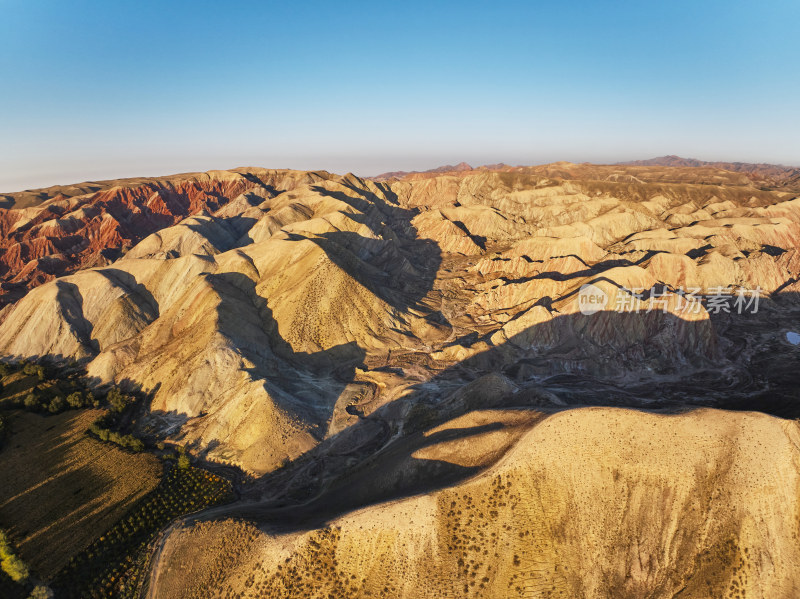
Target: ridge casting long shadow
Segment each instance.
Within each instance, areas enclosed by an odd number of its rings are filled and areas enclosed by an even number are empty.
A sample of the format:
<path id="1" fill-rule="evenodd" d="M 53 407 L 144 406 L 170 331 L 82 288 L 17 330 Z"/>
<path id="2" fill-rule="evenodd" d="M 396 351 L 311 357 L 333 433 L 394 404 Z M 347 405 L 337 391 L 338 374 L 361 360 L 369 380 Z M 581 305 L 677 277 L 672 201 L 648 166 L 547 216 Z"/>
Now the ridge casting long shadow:
<path id="1" fill-rule="evenodd" d="M 768 344 L 746 362 L 736 362 L 738 354 L 725 355 L 725 345 L 714 340 L 725 325 L 718 320 L 686 321 L 671 314 L 602 312 L 591 315 L 559 315 L 550 321 L 527 329 L 507 342 L 462 361 L 412 389 L 410 394 L 384 406 L 328 439 L 281 470 L 263 476 L 244 502 L 225 512 L 285 529 L 314 528 L 348 512 L 376 503 L 434 491 L 480 473 L 485 467 L 465 467 L 428 460 L 421 464 L 411 456 L 424 444 L 434 443 L 436 438 L 421 441 L 421 432 L 397 436 L 398 416 L 404 408 L 422 404 L 438 411 L 438 416 L 428 428 L 480 407 L 532 410 L 549 412 L 588 406 L 627 408 L 671 414 L 703 407 L 738 410 L 759 410 L 781 417 L 800 417 L 800 407 L 796 393 L 800 377 L 795 365 L 800 351 L 781 339 L 778 332 L 788 325 L 800 330 L 800 300 L 797 294 L 785 294 L 768 303 L 762 315 L 741 315 L 737 328 L 762 332 L 766 322 L 775 332 L 775 348 Z M 606 373 L 554 372 L 550 359 L 572 355 L 578 361 L 580 348 L 563 349 L 564 339 L 589 326 L 601 326 L 617 335 L 617 341 L 625 341 L 626 330 L 635 330 L 642 318 L 660 318 L 660 328 L 685 343 L 681 356 L 661 355 L 649 339 L 644 339 L 645 354 L 619 357 Z M 455 400 L 446 398 L 444 390 L 494 372 L 514 378 L 521 390 L 495 397 Z M 355 455 L 337 453 L 336 448 L 346 448 L 365 436 L 374 439 Z M 269 502 L 258 501 L 259 489 L 269 488 L 286 490 Z M 555 392 L 566 405 L 541 404 L 543 394 Z M 530 338 L 551 344 L 551 351 L 541 355 L 541 348 L 530 348 Z M 617 352 L 613 335 L 604 354 L 609 358 Z M 674 361 L 694 366 L 680 370 L 666 368 Z M 531 376 L 526 362 L 539 366 L 542 374 Z M 639 379 L 625 378 L 639 361 Z M 450 434 L 468 436 L 477 432 L 468 429 Z M 596 346 L 585 357 L 595 361 Z M 661 374 L 651 371 L 661 363 L 665 371 Z M 359 466 L 352 468 L 352 458 L 359 457 Z"/>
<path id="2" fill-rule="evenodd" d="M 418 211 L 402 208 L 386 197 L 397 199 L 387 188 L 379 187 L 384 196 L 343 184 L 345 188 L 353 191 L 353 195 L 312 185 L 312 190 L 324 196 L 330 197 L 352 206 L 363 214 L 346 214 L 352 219 L 369 228 L 378 239 L 369 239 L 352 232 L 343 231 L 331 232 L 312 237 L 296 236 L 313 242 L 326 252 L 327 257 L 383 301 L 401 310 L 420 307 L 419 302 L 432 289 L 442 258 L 438 244 L 432 240 L 418 238 L 411 221 Z M 366 274 L 358 262 L 365 262 L 375 269 L 372 273 Z M 352 250 L 367 247 L 370 255 L 359 255 Z M 413 274 L 404 268 L 405 264 L 412 265 L 418 272 Z M 394 239 L 385 239 L 383 235 L 391 235 Z"/>
<path id="3" fill-rule="evenodd" d="M 99 352 L 99 343 L 92 338 L 93 326 L 91 322 L 85 318 L 83 311 L 83 297 L 77 285 L 63 280 L 56 280 L 57 291 L 56 296 L 57 303 L 62 312 L 64 319 L 79 341 L 89 352 L 95 354 Z"/>
<path id="4" fill-rule="evenodd" d="M 296 414 L 307 418 L 316 425 L 318 435 L 323 435 L 337 400 L 346 386 L 353 380 L 356 366 L 363 366 L 365 351 L 352 341 L 315 353 L 297 352 L 281 336 L 272 312 L 266 300 L 256 293 L 255 282 L 241 273 L 205 274 L 208 282 L 220 298 L 217 313 L 219 332 L 235 341 L 237 350 L 255 366 L 245 370 L 255 379 L 263 380 L 265 389 L 276 403 Z M 287 361 L 304 376 L 287 377 Z M 309 380 L 316 380 L 318 384 L 311 386 Z"/>
<path id="5" fill-rule="evenodd" d="M 133 275 L 123 270 L 111 266 L 94 271 L 110 281 L 114 285 L 123 289 L 126 295 L 130 295 L 136 300 L 133 304 L 142 310 L 150 323 L 158 318 L 160 314 L 158 303 L 152 293 L 148 290 L 146 286 L 138 282 Z"/>

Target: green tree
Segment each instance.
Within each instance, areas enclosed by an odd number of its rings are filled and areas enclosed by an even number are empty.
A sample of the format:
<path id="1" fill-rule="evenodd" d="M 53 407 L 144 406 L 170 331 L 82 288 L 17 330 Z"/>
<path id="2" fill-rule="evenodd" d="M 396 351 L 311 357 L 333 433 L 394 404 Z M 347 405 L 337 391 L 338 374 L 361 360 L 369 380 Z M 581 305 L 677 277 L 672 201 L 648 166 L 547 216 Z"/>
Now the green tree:
<path id="1" fill-rule="evenodd" d="M 4 557 L 0 563 L 3 571 L 16 582 L 25 582 L 29 576 L 29 570 L 23 561 L 14 554 Z"/>
<path id="2" fill-rule="evenodd" d="M 4 532 L 0 531 L 0 568 L 10 577 L 15 581 L 21 583 L 27 580 L 29 573 L 28 569 L 24 562 L 15 555 L 9 539 Z"/>
<path id="3" fill-rule="evenodd" d="M 23 403 L 25 407 L 30 410 L 40 407 L 40 402 L 38 397 L 33 393 L 29 393 L 24 399 Z"/>
<path id="4" fill-rule="evenodd" d="M 120 440 L 120 445 L 136 452 L 140 452 L 144 450 L 144 444 L 141 440 L 130 434 L 123 436 Z"/>
<path id="5" fill-rule="evenodd" d="M 67 406 L 67 402 L 63 396 L 57 395 L 50 402 L 48 406 L 48 410 L 53 414 L 58 413 L 64 410 Z"/>
<path id="6" fill-rule="evenodd" d="M 122 412 L 132 402 L 131 398 L 123 394 L 117 387 L 113 387 L 107 394 L 106 398 L 113 411 L 118 412 Z"/>
<path id="7" fill-rule="evenodd" d="M 190 466 L 190 460 L 188 456 L 184 453 L 178 456 L 177 465 L 179 469 L 188 470 Z"/>
<path id="8" fill-rule="evenodd" d="M 28 598 L 29 599 L 52 599 L 53 595 L 52 591 L 47 587 L 43 585 L 38 585 L 34 587 L 34 588 Z"/>
<path id="9" fill-rule="evenodd" d="M 82 393 L 77 390 L 66 397 L 67 403 L 71 408 L 75 409 L 83 407 L 85 405 L 85 401 L 84 397 Z"/>

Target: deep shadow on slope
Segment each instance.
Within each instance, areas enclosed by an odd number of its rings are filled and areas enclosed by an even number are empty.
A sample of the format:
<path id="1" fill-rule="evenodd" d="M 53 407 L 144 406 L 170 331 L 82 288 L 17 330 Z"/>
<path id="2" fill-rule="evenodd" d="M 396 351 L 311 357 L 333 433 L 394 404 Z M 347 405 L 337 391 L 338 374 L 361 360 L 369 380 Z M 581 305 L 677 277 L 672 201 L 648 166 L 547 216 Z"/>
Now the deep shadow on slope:
<path id="1" fill-rule="evenodd" d="M 364 368 L 365 350 L 352 341 L 317 353 L 296 352 L 281 336 L 267 299 L 257 294 L 255 281 L 240 273 L 206 274 L 206 279 L 221 299 L 216 311 L 221 334 L 237 341 L 235 349 L 256 366 L 248 371 L 254 379 L 263 380 L 265 389 L 277 403 L 315 424 L 318 438 L 322 437 L 333 414 L 333 409 L 347 387 L 354 382 L 356 367 Z M 372 239 L 347 231 L 337 231 L 309 237 L 293 233 L 288 236 L 289 241 L 308 240 L 318 245 L 332 262 L 380 299 L 399 311 L 419 310 L 424 318 L 440 323 L 444 320 L 441 314 L 429 310 L 419 303 L 432 288 L 441 262 L 441 253 L 435 241 L 418 238 L 411 221 L 418 211 L 401 208 L 389 186 L 378 184 L 379 193 L 360 188 L 347 176 L 337 182 L 350 192 L 333 191 L 317 185 L 309 186 L 312 191 L 343 202 L 359 211 L 346 216 L 370 228 L 376 238 Z"/>
<path id="2" fill-rule="evenodd" d="M 84 316 L 83 311 L 83 297 L 78 287 L 74 284 L 66 281 L 59 280 L 56 282 L 57 294 L 56 300 L 62 311 L 64 319 L 70 327 L 79 342 L 90 352 L 99 353 L 99 345 L 96 340 L 91 337 L 93 326 Z"/>
<path id="3" fill-rule="evenodd" d="M 266 299 L 257 294 L 253 280 L 240 273 L 206 274 L 206 279 L 218 295 L 217 320 L 220 333 L 236 341 L 236 350 L 255 367 L 245 369 L 254 380 L 262 380 L 265 390 L 279 406 L 316 425 L 316 436 L 322 437 L 337 400 L 346 386 L 353 380 L 356 367 L 363 367 L 364 350 L 352 341 L 315 353 L 297 352 L 281 337 L 275 320 Z"/>
<path id="4" fill-rule="evenodd" d="M 412 308 L 420 309 L 419 301 L 432 289 L 442 258 L 438 244 L 432 240 L 419 238 L 411 221 L 419 211 L 401 207 L 397 201 L 397 197 L 388 185 L 377 183 L 378 194 L 352 184 L 346 178 L 339 182 L 349 193 L 327 189 L 321 186 L 311 186 L 311 190 L 349 205 L 358 210 L 359 214 L 347 213 L 348 217 L 369 228 L 378 239 L 371 240 L 357 234 L 345 231 L 332 232 L 308 238 L 322 248 L 330 259 L 357 281 L 382 300 L 400 310 Z M 337 247 L 347 248 L 358 258 L 375 267 L 377 272 L 370 275 L 355 267 Z M 428 315 L 438 321 L 442 315 Z M 296 234 L 297 239 L 307 239 Z"/>
<path id="5" fill-rule="evenodd" d="M 782 294 L 774 300 L 764 300 L 759 314 L 735 314 L 709 321 L 686 321 L 669 314 L 651 314 L 604 312 L 592 315 L 558 316 L 551 321 L 525 331 L 508 342 L 456 364 L 425 383 L 416 386 L 411 394 L 380 408 L 280 470 L 263 476 L 245 495 L 246 501 L 225 512 L 282 528 L 316 528 L 335 517 L 371 504 L 434 491 L 480 473 L 484 467 L 468 468 L 445 462 L 416 459 L 412 454 L 437 440 L 422 433 L 437 424 L 471 411 L 487 407 L 551 412 L 585 406 L 602 406 L 637 409 L 669 414 L 703 407 L 764 412 L 785 418 L 800 418 L 800 372 L 796 369 L 800 347 L 791 345 L 785 338 L 785 331 L 800 331 L 800 298 L 795 294 Z M 576 351 L 569 333 L 590 326 L 593 319 L 609 319 L 609 326 L 623 335 L 640 318 L 661 317 L 661 329 L 684 339 L 705 340 L 709 334 L 719 336 L 717 343 L 697 342 L 678 355 L 660 357 L 648 341 L 634 353 L 627 352 L 605 371 L 578 364 L 571 371 L 562 367 Z M 494 394 L 466 393 L 459 387 L 492 373 L 506 377 L 519 388 Z M 421 404 L 431 409 L 431 419 L 417 430 L 402 429 L 409 408 Z M 544 353 L 519 347 L 532 338 L 552 339 L 553 329 L 564 334 Z M 612 360 L 616 351 L 613 345 L 592 347 L 606 360 Z M 466 428 L 450 434 L 466 438 L 479 434 L 482 430 Z M 264 490 L 281 489 L 268 501 L 258 501 Z M 676 359 L 680 368 L 657 369 Z"/>

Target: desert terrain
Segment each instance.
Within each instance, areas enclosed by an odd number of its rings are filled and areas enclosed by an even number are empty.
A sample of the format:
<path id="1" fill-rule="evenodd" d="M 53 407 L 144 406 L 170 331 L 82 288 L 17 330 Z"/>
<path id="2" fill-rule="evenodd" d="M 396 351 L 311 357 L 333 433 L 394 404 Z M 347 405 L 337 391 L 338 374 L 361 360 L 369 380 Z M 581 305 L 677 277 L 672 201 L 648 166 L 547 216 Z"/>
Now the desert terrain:
<path id="1" fill-rule="evenodd" d="M 125 431 L 147 442 L 184 446 L 192 459 L 235 483 L 235 500 L 173 521 L 152 543 L 140 594 L 155 599 L 193 597 L 792 597 L 800 594 L 799 475 L 800 193 L 796 168 L 701 162 L 669 158 L 616 165 L 557 163 L 531 167 L 465 165 L 375 177 L 253 168 L 84 184 L 2 195 L 0 352 L 9 363 L 25 359 L 80 365 L 90 386 L 129 389 L 144 398 Z M 57 565 L 30 560 L 45 581 Z M 587 292 L 601 303 L 587 311 Z"/>

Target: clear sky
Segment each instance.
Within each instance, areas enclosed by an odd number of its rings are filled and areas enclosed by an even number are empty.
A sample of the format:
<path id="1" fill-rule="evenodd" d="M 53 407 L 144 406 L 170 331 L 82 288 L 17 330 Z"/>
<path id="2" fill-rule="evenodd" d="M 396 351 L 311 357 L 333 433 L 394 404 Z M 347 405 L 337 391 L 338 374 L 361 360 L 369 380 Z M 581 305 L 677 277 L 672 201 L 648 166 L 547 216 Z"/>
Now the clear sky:
<path id="1" fill-rule="evenodd" d="M 800 165 L 800 1 L 681 0 L 385 2 L 286 1 L 272 2 L 0 0 L 0 192 L 91 179 L 154 175 L 248 165 L 376 174 L 385 170 L 422 169 L 454 162 L 532 164 L 561 160 L 607 162 L 672 154 L 711 160 L 764 161 Z"/>

